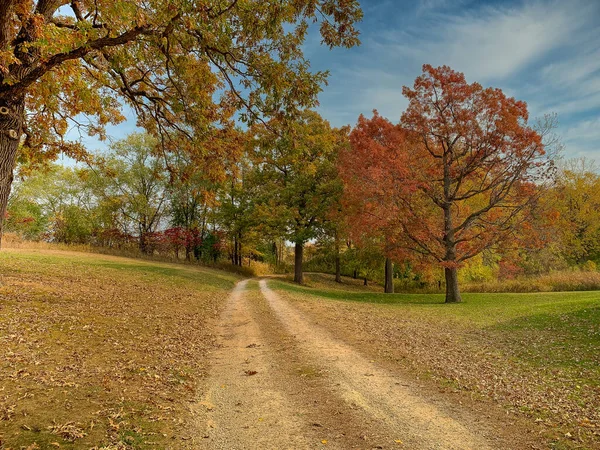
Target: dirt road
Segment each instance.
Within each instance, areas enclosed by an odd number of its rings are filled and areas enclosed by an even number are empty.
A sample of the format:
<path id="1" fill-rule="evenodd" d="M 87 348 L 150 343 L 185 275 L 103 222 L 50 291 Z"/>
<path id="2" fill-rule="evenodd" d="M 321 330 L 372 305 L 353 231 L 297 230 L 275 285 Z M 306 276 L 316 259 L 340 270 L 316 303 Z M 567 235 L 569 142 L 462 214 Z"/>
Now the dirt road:
<path id="1" fill-rule="evenodd" d="M 512 432 L 499 432 L 502 424 L 489 424 L 455 404 L 422 395 L 414 381 L 379 365 L 311 320 L 269 288 L 266 280 L 240 282 L 232 293 L 218 329 L 218 349 L 212 354 L 211 369 L 203 396 L 193 407 L 199 432 L 191 443 L 191 448 L 218 449 L 309 449 L 314 448 L 357 449 L 478 449 L 523 448 Z"/>

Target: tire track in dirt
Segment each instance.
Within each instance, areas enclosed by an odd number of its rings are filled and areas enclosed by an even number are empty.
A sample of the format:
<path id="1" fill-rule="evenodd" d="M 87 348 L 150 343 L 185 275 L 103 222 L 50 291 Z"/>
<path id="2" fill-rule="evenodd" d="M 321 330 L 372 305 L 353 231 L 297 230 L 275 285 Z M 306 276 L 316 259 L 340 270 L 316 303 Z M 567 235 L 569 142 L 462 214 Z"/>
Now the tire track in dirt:
<path id="1" fill-rule="evenodd" d="M 203 431 L 202 435 L 194 439 L 192 449 L 304 449 L 315 448 L 316 443 L 308 440 L 304 422 L 298 419 L 299 412 L 284 392 L 278 388 L 277 368 L 270 355 L 270 349 L 264 347 L 262 335 L 257 322 L 252 319 L 251 306 L 247 299 L 247 280 L 239 283 L 230 295 L 218 329 L 218 350 L 212 353 L 213 364 L 209 374 L 206 393 L 199 403 L 192 408 L 197 416 L 197 428 Z"/>
<path id="2" fill-rule="evenodd" d="M 260 289 L 268 303 L 288 332 L 296 337 L 299 347 L 307 357 L 312 359 L 316 365 L 329 371 L 332 392 L 350 404 L 355 405 L 382 424 L 389 431 L 390 439 L 402 439 L 405 448 L 438 450 L 469 449 L 485 450 L 493 448 L 480 434 L 471 430 L 434 405 L 413 393 L 403 385 L 397 377 L 367 360 L 351 347 L 332 337 L 327 331 L 305 319 L 301 313 L 284 301 L 268 287 L 266 280 L 260 280 Z"/>

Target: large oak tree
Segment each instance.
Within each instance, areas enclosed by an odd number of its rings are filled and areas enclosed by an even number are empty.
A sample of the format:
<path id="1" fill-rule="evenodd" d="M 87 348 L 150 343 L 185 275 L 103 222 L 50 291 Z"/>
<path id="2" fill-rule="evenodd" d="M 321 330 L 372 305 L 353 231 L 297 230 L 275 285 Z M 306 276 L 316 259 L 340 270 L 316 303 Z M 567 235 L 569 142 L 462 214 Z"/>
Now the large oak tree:
<path id="1" fill-rule="evenodd" d="M 323 43 L 329 46 L 351 46 L 358 43 L 357 32 L 353 25 L 362 15 L 357 0 L 284 0 L 276 2 L 257 0 L 202 0 L 191 2 L 179 0 L 0 0 L 0 221 L 4 216 L 19 144 L 23 158 L 37 160 L 54 156 L 61 152 L 80 158 L 84 150 L 77 142 L 69 142 L 68 130 L 75 126 L 87 134 L 103 136 L 105 124 L 122 121 L 121 103 L 126 102 L 136 113 L 140 124 L 160 139 L 164 149 L 186 147 L 190 151 L 219 153 L 225 151 L 211 132 L 231 126 L 231 119 L 236 111 L 242 111 L 240 117 L 250 121 L 262 115 L 287 115 L 315 104 L 317 94 L 327 74 L 322 72 L 312 73 L 301 48 L 311 23 L 318 22 Z"/>
<path id="2" fill-rule="evenodd" d="M 526 103 L 505 96 L 500 89 L 484 88 L 478 83 L 468 84 L 463 75 L 445 66 L 437 68 L 425 65 L 423 74 L 416 79 L 412 89 L 405 87 L 403 91 L 410 103 L 399 124 L 395 126 L 376 115 L 372 120 L 361 119 L 351 136 L 354 152 L 360 152 L 364 161 L 359 167 L 368 167 L 367 182 L 356 175 L 357 158 L 347 158 L 346 170 L 353 189 L 362 190 L 367 200 L 382 202 L 373 210 L 365 209 L 370 221 L 386 231 L 387 249 L 409 250 L 421 258 L 438 263 L 444 268 L 446 283 L 446 302 L 461 302 L 456 271 L 462 263 L 487 249 L 506 241 L 517 229 L 515 225 L 527 220 L 528 207 L 536 197 L 539 185 L 548 177 L 551 162 L 545 156 L 542 137 L 529 123 Z"/>
<path id="3" fill-rule="evenodd" d="M 305 243 L 316 237 L 329 220 L 331 208 L 339 201 L 342 188 L 337 169 L 337 156 L 341 148 L 347 144 L 347 128 L 333 129 L 329 123 L 314 111 L 305 111 L 295 122 L 270 121 L 266 126 L 261 125 L 252 130 L 251 157 L 254 167 L 253 180 L 256 203 L 255 211 L 261 218 L 264 226 L 278 232 L 280 236 L 294 243 L 295 261 L 295 273 L 294 280 L 299 283 L 303 283 L 303 255 Z"/>

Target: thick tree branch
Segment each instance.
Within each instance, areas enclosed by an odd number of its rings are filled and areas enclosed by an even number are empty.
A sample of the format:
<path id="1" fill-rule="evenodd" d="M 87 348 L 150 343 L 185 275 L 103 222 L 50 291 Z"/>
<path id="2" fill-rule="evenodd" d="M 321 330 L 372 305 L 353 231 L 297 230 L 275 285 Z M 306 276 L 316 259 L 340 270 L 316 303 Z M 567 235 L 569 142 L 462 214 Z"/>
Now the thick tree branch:
<path id="1" fill-rule="evenodd" d="M 57 54 L 51 57 L 46 61 L 31 70 L 20 80 L 16 84 L 0 86 L 0 94 L 9 92 L 13 96 L 23 95 L 29 87 L 45 74 L 49 71 L 67 61 L 82 58 L 91 52 L 110 47 L 113 47 L 125 44 L 134 40 L 141 35 L 151 35 L 157 33 L 148 26 L 137 26 L 132 29 L 127 31 L 116 37 L 104 37 L 90 41 L 84 45 L 67 52 Z"/>
<path id="2" fill-rule="evenodd" d="M 13 14 L 13 6 L 17 0 L 0 0 L 0 48 L 4 48 L 8 43 L 11 39 L 10 32 L 11 23 L 11 19 Z"/>

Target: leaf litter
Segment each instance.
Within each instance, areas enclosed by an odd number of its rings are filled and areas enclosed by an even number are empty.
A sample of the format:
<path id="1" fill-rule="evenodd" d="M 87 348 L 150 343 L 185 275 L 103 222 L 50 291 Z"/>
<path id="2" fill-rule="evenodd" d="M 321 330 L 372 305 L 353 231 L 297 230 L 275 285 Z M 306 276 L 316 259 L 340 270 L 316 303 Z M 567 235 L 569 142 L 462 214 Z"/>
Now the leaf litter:
<path id="1" fill-rule="evenodd" d="M 57 448 L 56 444 L 70 448 L 100 449 L 189 448 L 184 439 L 188 434 L 189 401 L 195 398 L 206 371 L 203 361 L 215 344 L 209 323 L 219 315 L 222 295 L 232 286 L 233 282 L 224 282 L 222 288 L 203 285 L 208 275 L 197 269 L 198 281 L 157 275 L 156 270 L 142 271 L 137 261 L 114 257 L 54 252 L 50 254 L 8 250 L 0 255 L 2 282 L 0 286 L 0 438 L 0 449 L 19 448 Z M 151 270 L 161 266 L 147 263 Z"/>

